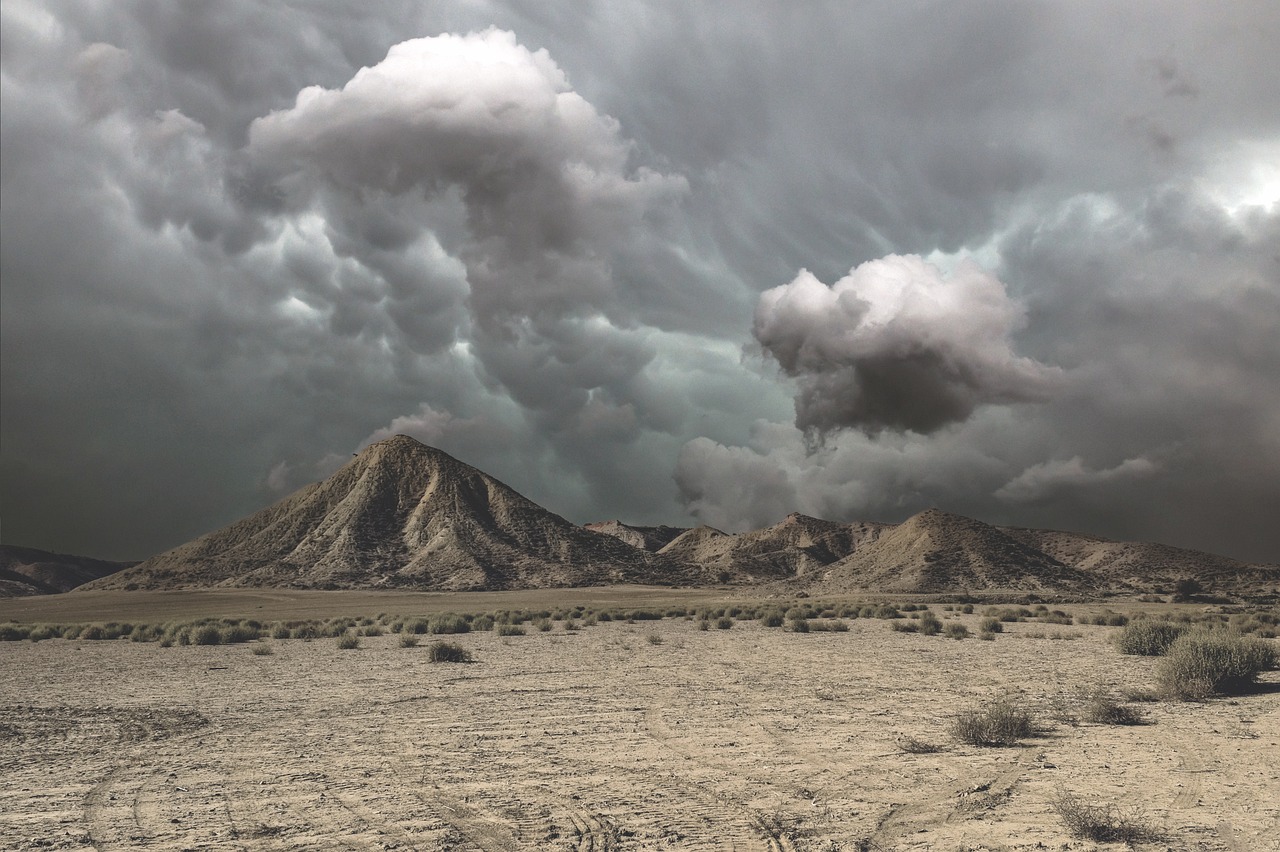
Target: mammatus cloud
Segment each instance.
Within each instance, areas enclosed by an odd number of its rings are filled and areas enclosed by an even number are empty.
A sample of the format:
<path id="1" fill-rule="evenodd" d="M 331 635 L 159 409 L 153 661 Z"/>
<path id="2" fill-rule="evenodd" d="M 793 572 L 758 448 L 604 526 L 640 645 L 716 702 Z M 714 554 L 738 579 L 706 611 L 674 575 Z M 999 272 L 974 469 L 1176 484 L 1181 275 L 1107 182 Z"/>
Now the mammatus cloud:
<path id="1" fill-rule="evenodd" d="M 1095 470 L 1087 468 L 1080 455 L 1067 460 L 1042 462 L 1026 469 L 995 492 L 995 496 L 1002 501 L 1017 503 L 1026 503 L 1047 500 L 1065 491 L 1087 488 L 1129 479 L 1140 479 L 1152 476 L 1159 472 L 1160 466 L 1155 462 L 1145 457 L 1127 459 L 1114 467 Z"/>
<path id="2" fill-rule="evenodd" d="M 763 292 L 756 308 L 753 334 L 759 343 L 800 386 L 795 402 L 797 427 L 817 437 L 850 427 L 872 435 L 887 429 L 927 434 L 968 419 L 979 405 L 1044 401 L 1051 396 L 1060 371 L 1013 353 L 1010 337 L 1024 319 L 1021 308 L 1009 297 L 1002 283 L 975 263 L 963 262 L 950 276 L 918 257 L 892 255 L 859 265 L 830 287 L 803 269 L 791 283 Z"/>

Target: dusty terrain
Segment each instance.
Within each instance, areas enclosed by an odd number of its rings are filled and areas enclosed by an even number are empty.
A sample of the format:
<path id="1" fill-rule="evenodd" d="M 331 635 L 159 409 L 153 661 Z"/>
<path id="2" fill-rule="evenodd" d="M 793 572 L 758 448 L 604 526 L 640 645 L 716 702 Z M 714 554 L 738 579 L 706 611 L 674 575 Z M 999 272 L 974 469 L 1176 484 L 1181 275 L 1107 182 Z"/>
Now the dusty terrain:
<path id="1" fill-rule="evenodd" d="M 886 620 L 852 620 L 849 632 L 799 634 L 741 621 L 731 629 L 699 631 L 694 620 L 669 619 L 502 637 L 490 632 L 447 637 L 474 652 L 473 664 L 431 664 L 426 647 L 401 648 L 395 635 L 362 638 L 357 650 L 340 650 L 335 639 L 264 641 L 275 653 L 258 657 L 249 645 L 160 648 L 156 643 L 68 640 L 0 642 L 0 849 L 630 850 L 1091 849 L 1097 844 L 1069 838 L 1050 803 L 1061 792 L 1139 812 L 1165 835 L 1154 850 L 1265 850 L 1280 846 L 1280 673 L 1268 673 L 1256 694 L 1204 703 L 1142 703 L 1152 724 L 1134 727 L 1061 724 L 1013 749 L 958 745 L 946 732 L 953 714 L 1005 691 L 1050 720 L 1087 688 L 1126 689 L 1151 685 L 1154 659 L 1121 656 L 1106 640 L 1117 628 L 1017 623 L 991 642 L 894 633 Z M 907 736 L 944 746 L 938 754 L 904 754 L 898 745 Z M 978 617 L 939 613 L 975 627 Z"/>

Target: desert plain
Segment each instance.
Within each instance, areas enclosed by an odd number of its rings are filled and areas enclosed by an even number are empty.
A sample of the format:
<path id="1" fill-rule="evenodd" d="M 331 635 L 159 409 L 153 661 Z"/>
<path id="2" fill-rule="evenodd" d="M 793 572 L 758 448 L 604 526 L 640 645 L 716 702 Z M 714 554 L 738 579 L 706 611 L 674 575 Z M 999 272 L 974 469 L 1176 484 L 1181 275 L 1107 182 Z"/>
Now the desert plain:
<path id="1" fill-rule="evenodd" d="M 1270 850 L 1280 848 L 1280 675 L 1272 670 L 1250 693 L 1198 702 L 1133 703 L 1145 725 L 1092 724 L 1079 715 L 1087 695 L 1103 690 L 1121 700 L 1151 688 L 1158 658 L 1120 655 L 1111 640 L 1119 628 L 1086 623 L 1103 605 L 1063 605 L 1075 623 L 1011 622 L 989 642 L 974 639 L 983 607 L 930 606 L 946 625 L 964 623 L 972 634 L 963 640 L 894 631 L 891 619 L 850 618 L 845 632 L 795 632 L 747 619 L 708 629 L 692 614 L 717 592 L 629 589 L 423 595 L 281 592 L 188 593 L 168 598 L 174 612 L 232 613 L 257 619 L 489 611 L 504 608 L 642 606 L 691 613 L 657 620 L 559 621 L 516 637 L 489 631 L 422 637 L 418 647 L 403 647 L 396 633 L 360 637 L 358 647 L 344 650 L 333 637 L 206 646 L 75 639 L 0 642 L 0 848 L 84 850 L 994 850 L 1126 848 L 1071 837 L 1054 806 L 1066 798 L 1150 828 L 1138 847 L 1177 850 Z M 1043 729 L 1007 748 L 960 743 L 949 731 L 957 714 L 1002 696 L 1032 713 Z M 5 601 L 0 621 L 35 607 L 37 620 L 54 621 L 58 600 Z M 428 648 L 444 638 L 471 652 L 471 663 L 432 663 Z M 63 598 L 77 606 L 127 612 L 128 595 Z M 1117 601 L 1105 606 L 1119 612 L 1157 606 Z"/>

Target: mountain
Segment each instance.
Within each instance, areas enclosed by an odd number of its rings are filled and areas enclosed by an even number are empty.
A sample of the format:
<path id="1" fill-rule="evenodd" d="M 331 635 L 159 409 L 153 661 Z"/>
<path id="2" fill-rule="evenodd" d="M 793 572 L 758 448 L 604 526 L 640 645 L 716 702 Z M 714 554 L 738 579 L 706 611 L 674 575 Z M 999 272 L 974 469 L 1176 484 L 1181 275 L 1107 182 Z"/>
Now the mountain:
<path id="1" fill-rule="evenodd" d="M 1195 579 L 1206 592 L 1249 592 L 1263 588 L 1280 588 L 1280 567 L 1245 563 L 1222 556 L 1150 542 L 1121 542 L 1064 531 L 1001 527 L 1002 532 L 1091 576 L 1098 586 L 1117 591 L 1151 591 L 1170 588 L 1181 579 Z"/>
<path id="2" fill-rule="evenodd" d="M 696 574 L 610 536 L 585 529 L 547 511 L 489 475 L 402 434 L 371 445 L 325 481 L 306 486 L 273 506 L 119 573 L 87 585 L 83 589 L 237 587 L 473 589 L 510 589 L 631 583 L 662 584 L 689 582 Z"/>
<path id="3" fill-rule="evenodd" d="M 689 528 L 681 528 L 662 525 L 658 526 L 643 526 L 629 525 L 617 520 L 585 524 L 585 528 L 594 532 L 610 535 L 634 547 L 651 552 L 656 552 L 683 533 L 687 532 Z"/>
<path id="4" fill-rule="evenodd" d="M 883 532 L 826 569 L 812 584 L 815 589 L 831 592 L 860 589 L 918 593 L 958 592 L 968 590 L 1015 590 L 1088 591 L 1095 583 L 1086 572 L 1067 564 L 997 528 L 970 518 L 930 508 Z"/>
<path id="5" fill-rule="evenodd" d="M 134 562 L 117 562 L 69 555 L 10 545 L 0 545 L 0 597 L 11 597 L 63 593 L 86 583 L 112 574 L 135 564 Z"/>
<path id="6" fill-rule="evenodd" d="M 704 526 L 686 532 L 662 548 L 658 553 L 675 561 L 702 568 L 708 576 L 720 582 L 747 582 L 803 577 L 852 553 L 865 543 L 874 540 L 888 525 L 869 523 L 842 524 L 793 513 L 779 523 L 766 528 L 736 535 L 732 535 Z"/>

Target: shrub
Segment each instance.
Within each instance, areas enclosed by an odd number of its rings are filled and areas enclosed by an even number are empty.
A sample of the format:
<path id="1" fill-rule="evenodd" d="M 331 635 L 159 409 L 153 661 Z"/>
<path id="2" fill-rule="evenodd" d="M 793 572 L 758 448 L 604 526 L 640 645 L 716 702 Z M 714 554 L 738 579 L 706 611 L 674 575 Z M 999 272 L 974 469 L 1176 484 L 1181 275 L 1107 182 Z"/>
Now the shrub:
<path id="1" fill-rule="evenodd" d="M 429 649 L 429 658 L 431 662 L 472 663 L 472 655 L 459 644 L 446 642 L 433 642 Z"/>
<path id="2" fill-rule="evenodd" d="M 246 625 L 238 624 L 223 628 L 221 632 L 221 640 L 223 644 L 236 644 L 256 640 L 260 638 L 258 630 Z"/>
<path id="3" fill-rule="evenodd" d="M 1159 656 L 1165 654 L 1172 643 L 1188 630 L 1187 626 L 1158 620 L 1143 619 L 1138 621 L 1131 622 L 1123 627 L 1116 640 L 1118 648 L 1122 654 L 1150 656 Z"/>
<path id="4" fill-rule="evenodd" d="M 732 629 L 734 623 L 734 619 L 730 617 L 725 616 L 717 619 L 714 623 L 716 628 L 722 630 Z"/>
<path id="5" fill-rule="evenodd" d="M 278 640 L 290 639 L 292 635 L 292 631 L 289 627 L 282 625 L 278 625 L 272 629 L 271 637 Z"/>
<path id="6" fill-rule="evenodd" d="M 403 631 L 417 635 L 426 634 L 430 628 L 430 622 L 426 619 L 413 619 L 415 620 L 406 621 L 403 627 Z"/>
<path id="7" fill-rule="evenodd" d="M 663 644 L 664 640 L 659 634 L 651 633 L 646 636 L 646 641 L 651 645 L 655 645 L 655 646 Z"/>
<path id="8" fill-rule="evenodd" d="M 970 603 L 965 603 L 961 608 L 961 612 L 965 614 L 972 614 L 974 611 L 974 606 Z"/>
<path id="9" fill-rule="evenodd" d="M 963 624 L 955 623 L 951 623 L 946 626 L 945 631 L 945 635 L 949 638 L 957 640 L 966 639 L 969 635 L 969 631 Z"/>
<path id="10" fill-rule="evenodd" d="M 700 619 L 697 623 L 697 629 L 701 631 L 705 631 L 709 630 L 710 626 L 710 621 L 706 619 Z"/>
<path id="11" fill-rule="evenodd" d="M 1145 719 L 1141 713 L 1118 702 L 1103 690 L 1097 690 L 1090 695 L 1087 700 L 1084 713 L 1085 720 L 1096 724 L 1111 725 L 1137 725 L 1144 724 Z"/>
<path id="12" fill-rule="evenodd" d="M 358 649 L 360 645 L 359 637 L 355 633 L 347 632 L 338 637 L 337 647 L 342 650 L 347 650 Z"/>
<path id="13" fill-rule="evenodd" d="M 803 618 L 789 620 L 789 627 L 792 632 L 801 633 L 810 633 L 810 626 L 808 620 Z"/>
<path id="14" fill-rule="evenodd" d="M 273 655 L 274 651 L 270 645 L 262 644 L 258 644 L 253 647 L 251 651 L 252 654 L 258 656 L 264 656 Z"/>
<path id="15" fill-rule="evenodd" d="M 401 634 L 399 638 L 399 646 L 403 648 L 409 648 L 416 647 L 419 643 L 418 636 L 411 634 Z"/>
<path id="16" fill-rule="evenodd" d="M 980 623 L 980 631 L 984 633 L 1003 633 L 1003 623 L 997 618 L 988 616 L 983 618 Z"/>
<path id="17" fill-rule="evenodd" d="M 773 628 L 781 627 L 784 623 L 785 619 L 784 613 L 776 610 L 770 610 L 763 615 L 759 620 L 764 627 Z"/>
<path id="18" fill-rule="evenodd" d="M 375 637 L 384 635 L 384 631 L 382 627 L 376 624 L 372 624 L 362 628 L 360 632 L 363 635 L 367 637 Z"/>
<path id="19" fill-rule="evenodd" d="M 32 628 L 28 636 L 29 641 L 33 642 L 37 642 L 56 637 L 61 636 L 61 632 L 55 627 L 48 625 L 39 625 Z M 134 640 L 137 641 L 147 641 L 145 640 Z"/>
<path id="20" fill-rule="evenodd" d="M 900 621 L 892 623 L 891 628 L 894 632 L 911 633 L 919 632 L 920 628 L 918 622 L 908 621 Z"/>
<path id="21" fill-rule="evenodd" d="M 988 747 L 1017 745 L 1019 739 L 1036 735 L 1037 729 L 1030 712 L 1018 706 L 1012 698 L 1002 697 L 991 701 L 984 707 L 963 712 L 956 717 L 951 726 L 951 733 L 960 741 L 978 746 Z"/>
<path id="22" fill-rule="evenodd" d="M 197 645 L 219 645 L 223 640 L 223 633 L 221 628 L 216 624 L 209 623 L 198 626 L 191 634 L 191 643 Z"/>
<path id="23" fill-rule="evenodd" d="M 938 753 L 943 749 L 938 745 L 909 736 L 904 736 L 898 740 L 898 747 L 901 752 L 909 754 L 927 754 Z"/>
<path id="24" fill-rule="evenodd" d="M 471 630 L 479 632 L 492 631 L 496 620 L 490 615 L 485 614 L 476 617 L 471 621 L 470 626 Z"/>
<path id="25" fill-rule="evenodd" d="M 1126 817 L 1111 805 L 1104 807 L 1085 804 L 1080 798 L 1062 791 L 1054 798 L 1053 807 L 1071 836 L 1096 842 L 1115 842 L 1134 843 L 1156 838 L 1156 832 L 1135 817 Z"/>
<path id="26" fill-rule="evenodd" d="M 27 639 L 31 629 L 29 626 L 14 624 L 0 625 L 0 641 L 21 641 Z"/>
<path id="27" fill-rule="evenodd" d="M 1200 700 L 1215 694 L 1245 691 L 1254 683 L 1259 673 L 1276 666 L 1276 650 L 1264 640 L 1234 635 L 1221 631 L 1197 631 L 1180 636 L 1171 644 L 1157 671 L 1157 681 L 1160 691 L 1168 697 L 1184 700 Z"/>
<path id="28" fill-rule="evenodd" d="M 547 632 L 551 631 L 553 627 L 553 623 L 551 619 L 547 617 L 543 617 L 534 622 L 534 625 L 539 632 Z"/>
<path id="29" fill-rule="evenodd" d="M 90 625 L 81 631 L 79 638 L 87 640 L 102 640 L 106 638 L 105 628 L 101 625 Z"/>
<path id="30" fill-rule="evenodd" d="M 461 634 L 470 632 L 472 626 L 464 617 L 451 613 L 446 613 L 431 617 L 429 621 L 429 633 L 434 634 Z"/>
<path id="31" fill-rule="evenodd" d="M 920 633 L 924 635 L 935 635 L 943 629 L 942 623 L 932 611 L 926 610 L 920 615 L 918 624 Z M 897 627 L 897 623 L 893 626 Z"/>
<path id="32" fill-rule="evenodd" d="M 522 636 L 526 635 L 525 629 L 521 626 L 517 624 L 503 623 L 499 623 L 495 629 L 496 634 L 503 637 L 512 636 Z"/>

